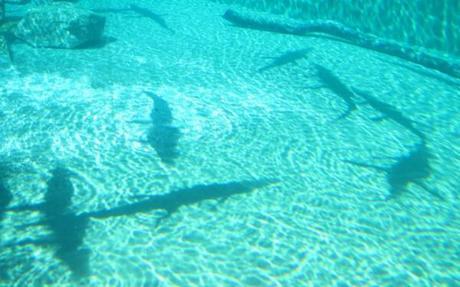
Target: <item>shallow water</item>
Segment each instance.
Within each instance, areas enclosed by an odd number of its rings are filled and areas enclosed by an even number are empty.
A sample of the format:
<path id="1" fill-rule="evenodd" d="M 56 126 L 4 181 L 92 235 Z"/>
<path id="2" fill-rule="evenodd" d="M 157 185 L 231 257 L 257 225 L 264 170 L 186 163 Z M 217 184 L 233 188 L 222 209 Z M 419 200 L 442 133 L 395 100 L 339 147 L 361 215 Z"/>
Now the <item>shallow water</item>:
<path id="1" fill-rule="evenodd" d="M 78 4 L 93 9 L 115 9 L 104 14 L 107 18 L 105 36 L 111 40 L 102 47 L 75 50 L 35 49 L 18 41 L 13 45 L 15 70 L 1 70 L 0 106 L 1 142 L 0 153 L 12 170 L 6 181 L 13 196 L 11 207 L 42 202 L 53 167 L 63 165 L 77 175 L 71 177 L 74 189 L 71 212 L 81 214 L 137 202 L 149 195 L 168 194 L 196 186 L 264 179 L 277 180 L 271 184 L 223 199 L 212 199 L 180 207 L 168 217 L 158 210 L 115 217 L 89 219 L 82 247 L 90 251 L 88 276 L 77 276 L 55 255 L 56 247 L 48 244 L 27 244 L 1 249 L 0 264 L 5 270 L 4 286 L 458 286 L 460 254 L 459 185 L 457 177 L 460 165 L 460 81 L 412 63 L 323 37 L 301 37 L 243 29 L 231 26 L 220 17 L 229 6 L 203 0 L 151 3 L 143 0 L 135 3 L 161 14 L 171 29 L 166 29 L 150 19 L 117 9 L 126 8 L 125 1 L 88 1 Z M 338 119 L 347 109 L 346 102 L 326 87 L 317 74 L 317 64 L 327 68 L 348 87 L 365 91 L 382 102 L 389 104 L 414 122 L 414 126 L 427 137 L 425 145 L 430 152 L 430 174 L 422 180 L 426 186 L 442 195 L 443 201 L 416 184 L 410 184 L 399 196 L 390 198 L 387 172 L 346 163 L 353 161 L 388 169 L 420 144 L 420 138 L 394 121 L 380 118 L 381 114 L 361 99 L 347 117 Z M 179 130 L 173 162 L 163 161 L 157 149 L 162 145 L 149 144 L 148 139 L 153 102 L 151 94 L 157 95 L 168 103 L 173 119 L 171 125 Z M 45 225 L 24 226 L 44 219 L 40 211 L 5 213 L 1 226 L 1 241 L 5 244 L 46 237 L 51 233 Z M 277 55 L 306 48 L 311 48 L 304 59 L 260 72 Z"/>

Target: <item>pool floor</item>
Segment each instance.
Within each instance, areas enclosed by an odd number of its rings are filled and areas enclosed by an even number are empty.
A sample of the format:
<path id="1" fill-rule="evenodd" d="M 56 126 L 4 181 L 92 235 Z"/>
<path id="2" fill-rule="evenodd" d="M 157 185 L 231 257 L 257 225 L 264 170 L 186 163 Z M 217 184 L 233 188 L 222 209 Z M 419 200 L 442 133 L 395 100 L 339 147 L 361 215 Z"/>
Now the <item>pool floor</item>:
<path id="1" fill-rule="evenodd" d="M 126 1 L 84 0 L 79 5 L 100 11 L 107 18 L 105 34 L 107 41 L 104 46 L 77 50 L 35 49 L 19 42 L 12 45 L 15 69 L 0 72 L 1 155 L 10 161 L 13 173 L 6 181 L 14 197 L 11 207 L 41 202 L 54 166 L 63 165 L 77 175 L 71 178 L 75 191 L 71 211 L 80 214 L 130 204 L 146 197 L 207 185 L 267 180 L 272 183 L 223 199 L 213 199 L 183 206 L 164 219 L 162 211 L 140 212 L 127 215 L 89 220 L 82 248 L 89 251 L 89 276 L 77 276 L 58 258 L 52 244 L 13 244 L 48 237 L 50 233 L 44 224 L 36 225 L 43 217 L 38 211 L 5 213 L 1 226 L 0 240 L 9 247 L 0 249 L 0 263 L 6 274 L 1 286 L 409 286 L 458 286 L 460 279 L 459 167 L 460 161 L 460 81 L 411 63 L 324 37 L 300 37 L 244 29 L 233 26 L 220 17 L 229 6 L 203 0 L 183 1 L 135 1 L 139 6 L 146 7 L 163 16 L 170 29 L 165 29 L 150 19 L 125 10 Z M 339 118 L 347 108 L 346 103 L 318 79 L 317 64 L 328 69 L 348 87 L 360 90 L 394 107 L 413 122 L 427 137 L 425 145 L 430 152 L 431 171 L 423 184 L 441 195 L 442 200 L 416 184 L 409 184 L 404 192 L 391 199 L 385 171 L 349 164 L 353 161 L 387 169 L 420 145 L 420 138 L 393 121 L 381 119 L 381 114 L 363 101 L 346 118 Z M 165 162 L 148 142 L 153 94 L 168 102 L 172 115 L 172 124 L 179 132 L 174 163 Z M 304 59 L 259 72 L 276 57 L 287 51 L 310 48 Z"/>

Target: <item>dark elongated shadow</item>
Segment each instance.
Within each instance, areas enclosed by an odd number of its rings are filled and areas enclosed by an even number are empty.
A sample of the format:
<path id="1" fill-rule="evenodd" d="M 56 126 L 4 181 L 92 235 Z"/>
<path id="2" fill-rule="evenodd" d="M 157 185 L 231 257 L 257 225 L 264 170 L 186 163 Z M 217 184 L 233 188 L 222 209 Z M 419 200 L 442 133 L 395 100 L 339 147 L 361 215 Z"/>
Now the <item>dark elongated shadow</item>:
<path id="1" fill-rule="evenodd" d="M 150 114 L 150 118 L 153 124 L 159 124 L 157 125 L 167 126 L 172 124 L 173 119 L 172 112 L 169 106 L 169 103 L 162 98 L 152 93 L 147 93 L 149 97 L 153 100 L 154 104 L 153 108 Z"/>
<path id="2" fill-rule="evenodd" d="M 126 216 L 158 210 L 163 210 L 167 212 L 166 216 L 160 219 L 158 223 L 164 218 L 176 212 L 180 207 L 199 203 L 203 201 L 213 199 L 224 200 L 235 195 L 249 193 L 256 189 L 278 182 L 274 180 L 245 181 L 200 185 L 178 190 L 167 194 L 148 196 L 146 200 L 142 200 L 137 202 L 109 209 L 85 213 L 78 215 L 69 212 L 63 213 L 69 202 L 69 195 L 72 191 L 66 174 L 61 171 L 56 171 L 48 184 L 49 195 L 46 196 L 47 200 L 41 209 L 45 214 L 45 220 L 35 225 L 46 225 L 53 233 L 53 237 L 38 239 L 28 239 L 4 245 L 1 248 L 17 247 L 27 245 L 52 245 L 57 247 L 56 257 L 66 264 L 73 274 L 80 277 L 88 274 L 88 264 L 89 250 L 81 248 L 89 219 L 93 218 L 100 219 L 122 216 Z M 37 205 L 26 207 L 14 210 L 21 210 L 36 209 Z M 56 194 L 58 190 L 63 191 L 64 195 Z M 55 206 L 60 202 L 63 206 Z"/>
<path id="3" fill-rule="evenodd" d="M 346 85 L 330 70 L 323 66 L 318 64 L 313 64 L 316 68 L 318 77 L 323 86 L 333 92 L 337 96 L 343 100 L 347 106 L 347 110 L 340 116 L 336 119 L 342 119 L 348 117 L 351 113 L 357 109 L 357 107 L 353 99 L 355 97 L 355 93 Z"/>
<path id="4" fill-rule="evenodd" d="M 150 19 L 156 23 L 161 27 L 173 33 L 174 33 L 174 30 L 169 27 L 165 20 L 161 15 L 156 13 L 152 10 L 144 7 L 141 7 L 135 4 L 131 4 L 130 3 L 129 8 L 104 8 L 92 9 L 93 12 L 100 13 L 109 13 L 126 14 L 134 12 L 136 14 L 141 17 L 149 18 Z"/>
<path id="5" fill-rule="evenodd" d="M 147 120 L 132 120 L 131 123 L 144 124 L 150 125 L 146 134 L 146 139 L 141 141 L 151 146 L 156 152 L 162 162 L 173 166 L 175 160 L 179 155 L 177 147 L 181 134 L 180 130 L 176 127 L 172 125 L 173 119 L 172 112 L 167 101 L 152 93 L 148 92 L 147 94 L 153 101 L 153 107 L 150 113 L 150 118 Z"/>
<path id="6" fill-rule="evenodd" d="M 173 33 L 175 32 L 167 25 L 167 24 L 164 18 L 160 15 L 147 8 L 138 6 L 139 5 L 134 4 L 130 4 L 129 6 L 131 10 L 137 14 L 142 17 L 149 18 L 163 28 Z"/>
<path id="7" fill-rule="evenodd" d="M 247 181 L 207 184 L 199 185 L 174 191 L 167 194 L 147 196 L 147 200 L 142 200 L 137 202 L 109 209 L 87 213 L 84 215 L 93 218 L 107 218 L 117 216 L 125 216 L 148 212 L 156 210 L 163 210 L 167 212 L 167 216 L 169 216 L 178 210 L 180 207 L 199 203 L 206 200 L 214 199 L 220 199 L 224 200 L 235 195 L 249 193 L 256 189 L 264 187 L 277 182 L 276 180 L 259 180 L 255 181 Z"/>
<path id="8" fill-rule="evenodd" d="M 26 227 L 42 225 L 47 227 L 51 231 L 52 236 L 40 239 L 29 239 L 5 245 L 2 247 L 9 247 L 27 245 L 31 244 L 36 245 L 51 245 L 56 247 L 55 255 L 59 259 L 71 270 L 74 276 L 81 277 L 89 274 L 89 250 L 82 248 L 83 241 L 88 223 L 88 217 L 77 215 L 70 210 L 74 189 L 70 177 L 74 174 L 65 168 L 59 167 L 52 170 L 52 176 L 47 183 L 47 189 L 43 203 L 7 208 L 6 211 L 16 212 L 36 210 L 42 212 L 44 216 L 43 221 L 28 225 L 22 227 Z"/>
<path id="9" fill-rule="evenodd" d="M 47 183 L 47 190 L 44 203 L 3 208 L 3 211 L 15 212 L 35 210 L 42 212 L 44 216 L 43 221 L 28 225 L 24 225 L 21 227 L 29 227 L 41 225 L 46 226 L 52 233 L 51 237 L 36 239 L 28 239 L 3 245 L 2 248 L 30 245 L 51 245 L 56 247 L 55 255 L 71 270 L 74 276 L 81 277 L 89 275 L 89 250 L 81 247 L 82 246 L 88 223 L 91 218 L 96 218 L 100 219 L 112 217 L 133 215 L 139 213 L 160 210 L 166 211 L 168 216 L 177 211 L 180 207 L 198 203 L 206 200 L 215 199 L 224 200 L 234 195 L 248 193 L 254 190 L 278 182 L 274 180 L 261 180 L 221 183 L 198 185 L 188 188 L 181 189 L 167 194 L 146 196 L 147 199 L 109 209 L 84 213 L 77 215 L 70 210 L 71 201 L 74 191 L 70 178 L 74 174 L 65 168 L 57 167 L 52 172 L 52 176 Z M 9 202 L 8 198 L 4 196 L 3 202 Z"/>
<path id="10" fill-rule="evenodd" d="M 10 191 L 7 187 L 5 183 L 0 179 L 0 209 L 3 210 L 7 208 L 12 199 L 12 195 Z M 2 218 L 3 214 L 0 210 L 0 221 Z"/>
<path id="11" fill-rule="evenodd" d="M 100 14 L 109 13 L 114 13 L 118 14 L 123 13 L 129 13 L 133 11 L 129 8 L 95 8 L 97 9 L 92 9 L 90 10 L 96 13 L 102 13 Z"/>
<path id="12" fill-rule="evenodd" d="M 4 218 L 5 209 L 6 209 L 12 200 L 13 196 L 7 185 L 5 181 L 8 177 L 9 171 L 6 163 L 0 161 L 0 241 L 2 240 L 1 235 L 2 222 Z M 0 260 L 0 282 L 8 280 L 8 275 L 7 273 L 8 267 L 12 265 L 8 261 Z"/>
<path id="13" fill-rule="evenodd" d="M 306 49 L 301 49 L 290 51 L 288 51 L 276 57 L 273 57 L 273 60 L 267 65 L 259 69 L 258 72 L 261 72 L 275 68 L 288 64 L 293 63 L 303 58 L 305 58 L 307 53 L 311 51 L 311 48 L 304 48 Z"/>
<path id="14" fill-rule="evenodd" d="M 397 198 L 406 191 L 409 184 L 413 184 L 417 185 L 429 193 L 434 197 L 440 200 L 445 201 L 444 197 L 437 191 L 429 188 L 423 181 L 432 175 L 432 170 L 430 164 L 431 154 L 423 141 L 418 146 L 407 154 L 397 158 L 394 164 L 388 167 L 382 167 L 370 164 L 353 161 L 345 161 L 351 164 L 362 167 L 374 169 L 385 173 L 387 182 L 390 187 L 388 199 L 392 199 Z"/>
<path id="15" fill-rule="evenodd" d="M 108 45 L 117 41 L 117 39 L 113 37 L 107 36 L 103 36 L 102 38 L 96 41 L 86 43 L 82 45 L 75 48 L 76 50 L 83 49 L 99 49 L 104 47 Z"/>
<path id="16" fill-rule="evenodd" d="M 6 15 L 3 21 L 4 22 L 18 22 L 23 18 L 20 16 L 12 16 Z"/>
<path id="17" fill-rule="evenodd" d="M 8 281 L 9 277 L 8 279 L 7 268 L 6 263 L 5 263 L 1 261 L 0 262 L 0 283 L 4 281 Z"/>
<path id="18" fill-rule="evenodd" d="M 154 103 L 152 110 L 150 114 L 151 126 L 148 130 L 146 142 L 156 151 L 162 162 L 172 165 L 179 154 L 177 150 L 178 142 L 181 136 L 180 130 L 176 127 L 172 126 L 173 117 L 172 112 L 167 101 L 152 93 L 148 93 L 149 97 L 151 97 Z"/>
<path id="19" fill-rule="evenodd" d="M 148 144 L 154 148 L 161 161 L 167 164 L 173 165 L 176 159 L 179 155 L 177 148 L 178 142 L 180 138 L 181 134 L 178 128 L 171 126 L 155 125 L 149 129 L 147 133 L 147 140 Z"/>
<path id="20" fill-rule="evenodd" d="M 6 183 L 6 180 L 9 176 L 9 172 L 10 173 L 8 165 L 6 162 L 0 161 L 0 224 L 3 219 L 4 213 L 8 206 L 12 200 L 12 194 L 8 187 Z"/>
<path id="21" fill-rule="evenodd" d="M 10 191 L 7 187 L 5 183 L 0 179 L 0 224 L 2 220 L 4 215 L 5 210 L 11 201 L 12 199 L 12 195 Z"/>
<path id="22" fill-rule="evenodd" d="M 12 199 L 12 195 L 11 193 L 5 184 L 0 177 L 0 209 L 4 209 L 8 206 Z M 0 282 L 5 281 L 8 279 L 7 272 L 8 266 L 8 262 L 4 262 L 1 259 L 0 264 Z M 3 228 L 1 224 L 4 216 L 4 212 L 0 211 L 0 229 Z"/>
<path id="23" fill-rule="evenodd" d="M 382 114 L 381 120 L 387 119 L 391 120 L 397 123 L 417 136 L 425 143 L 426 137 L 424 133 L 423 133 L 415 127 L 415 122 L 409 118 L 401 112 L 394 107 L 387 103 L 380 101 L 375 97 L 363 91 L 357 89 L 353 89 L 357 94 L 364 99 L 366 103 L 374 109 Z"/>

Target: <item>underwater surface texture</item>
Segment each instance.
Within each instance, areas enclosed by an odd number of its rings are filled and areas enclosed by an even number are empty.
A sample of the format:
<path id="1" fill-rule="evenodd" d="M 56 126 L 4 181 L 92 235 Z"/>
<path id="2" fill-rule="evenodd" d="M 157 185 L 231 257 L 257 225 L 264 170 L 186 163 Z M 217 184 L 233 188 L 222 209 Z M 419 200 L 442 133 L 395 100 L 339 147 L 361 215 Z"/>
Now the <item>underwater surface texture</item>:
<path id="1" fill-rule="evenodd" d="M 299 35 L 238 27 L 222 17 L 229 7 L 240 10 L 240 6 L 204 0 L 162 1 L 81 0 L 73 4 L 106 17 L 103 42 L 75 49 L 35 48 L 18 39 L 10 42 L 13 67 L 0 70 L 0 286 L 245 286 L 459 286 L 460 282 L 460 110 L 460 78 L 326 35 Z M 443 59 L 455 63 L 456 46 L 434 32 L 413 40 L 414 44 L 453 52 Z M 273 11 L 294 16 L 297 2 L 273 1 Z M 349 9 L 349 1 L 318 1 L 333 11 Z M 21 16 L 31 5 L 6 5 L 7 16 Z M 396 29 L 382 24 L 365 26 L 380 36 Z M 411 23 L 391 22 L 402 31 L 412 31 Z M 362 0 L 362 13 L 381 6 Z M 392 34 L 388 38 L 413 43 L 402 35 Z"/>
<path id="2" fill-rule="evenodd" d="M 327 19 L 339 21 L 347 25 L 359 28 L 367 32 L 371 32 L 380 36 L 394 39 L 400 41 L 404 41 L 417 46 L 435 49 L 460 56 L 460 0 L 425 0 L 409 1 L 387 0 L 344 0 L 340 1 L 326 0 L 212 0 L 222 3 L 236 4 L 255 9 L 281 14 L 300 19 Z"/>

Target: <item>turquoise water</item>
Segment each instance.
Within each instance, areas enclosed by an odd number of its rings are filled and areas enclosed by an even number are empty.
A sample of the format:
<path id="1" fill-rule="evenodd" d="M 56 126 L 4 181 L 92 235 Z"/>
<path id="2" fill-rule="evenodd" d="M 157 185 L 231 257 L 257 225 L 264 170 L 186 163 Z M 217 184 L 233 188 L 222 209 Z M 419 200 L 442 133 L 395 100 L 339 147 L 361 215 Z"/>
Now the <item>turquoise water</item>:
<path id="1" fill-rule="evenodd" d="M 65 166 L 72 174 L 73 198 L 66 214 L 90 215 L 86 227 L 76 230 L 84 234 L 79 248 L 87 257 L 73 261 L 90 266 L 83 276 L 74 270 L 59 253 L 48 224 L 39 208 L 18 212 L 5 212 L 1 221 L 0 286 L 460 286 L 460 220 L 457 213 L 460 206 L 458 177 L 460 165 L 460 80 L 406 61 L 325 37 L 301 37 L 240 28 L 229 25 L 221 16 L 229 6 L 203 0 L 166 2 L 135 1 L 163 16 L 170 29 L 165 29 L 149 18 L 139 17 L 131 11 L 116 11 L 126 7 L 126 1 L 85 1 L 77 3 L 82 7 L 97 9 L 106 17 L 105 35 L 109 40 L 104 46 L 74 50 L 33 48 L 18 40 L 12 45 L 14 68 L 1 70 L 0 104 L 2 180 L 13 196 L 9 206 L 24 206 L 42 203 L 56 166 Z M 321 65 L 353 93 L 358 90 L 391 106 L 424 135 L 425 140 L 393 119 L 381 118 L 383 113 L 358 96 L 354 99 L 356 107 L 346 117 L 347 102 L 337 94 L 342 89 L 317 72 Z M 178 194 L 178 202 L 194 191 L 199 201 L 184 205 L 167 216 L 161 209 L 107 216 L 91 214 L 144 201 L 153 195 Z M 413 183 L 393 194 L 389 174 L 396 170 L 395 177 L 422 172 L 421 186 Z M 257 71 L 273 62 L 270 58 L 305 48 L 306 54 L 295 62 Z M 423 158 L 397 170 L 397 164 L 422 147 L 431 169 L 423 169 Z M 175 140 L 162 140 L 171 130 L 155 129 L 158 116 L 175 130 Z M 200 194 L 208 190 L 224 193 L 229 190 L 232 195 L 199 200 Z M 151 133 L 161 138 L 148 144 Z M 171 113 L 162 110 L 155 115 L 156 103 Z"/>

